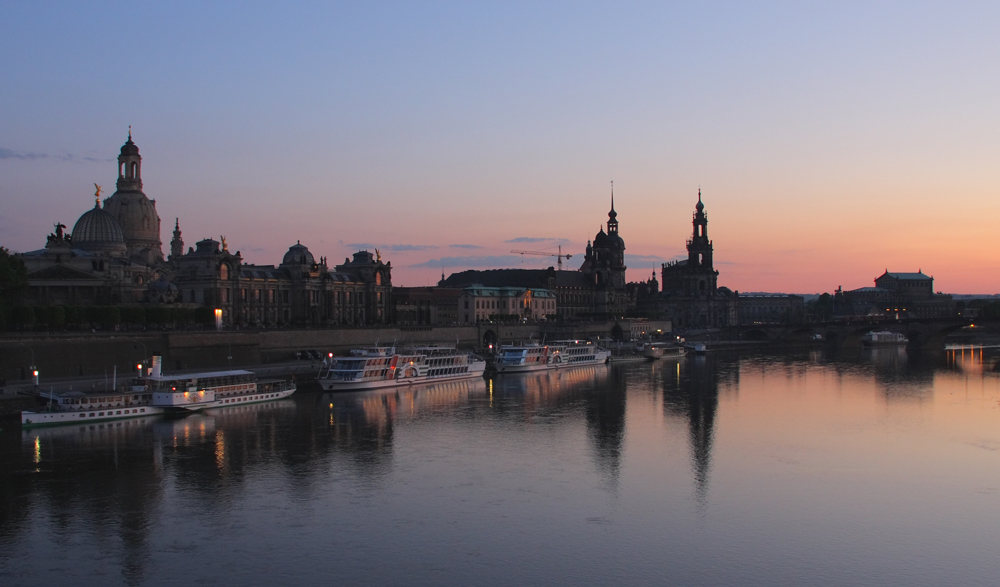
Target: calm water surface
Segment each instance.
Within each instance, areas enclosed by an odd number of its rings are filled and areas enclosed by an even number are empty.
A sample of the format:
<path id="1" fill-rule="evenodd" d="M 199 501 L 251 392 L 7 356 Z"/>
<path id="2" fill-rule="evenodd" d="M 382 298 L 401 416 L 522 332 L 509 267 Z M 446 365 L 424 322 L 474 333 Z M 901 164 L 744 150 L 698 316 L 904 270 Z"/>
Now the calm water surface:
<path id="1" fill-rule="evenodd" d="M 901 350 L 832 354 L 816 351 L 777 356 L 726 354 L 438 385 L 387 393 L 335 395 L 304 391 L 283 402 L 219 410 L 177 420 L 151 419 L 26 431 L 6 422 L 0 435 L 0 585 L 344 584 L 779 585 L 998 585 L 1000 579 L 1000 351 L 980 348 L 913 355 Z"/>

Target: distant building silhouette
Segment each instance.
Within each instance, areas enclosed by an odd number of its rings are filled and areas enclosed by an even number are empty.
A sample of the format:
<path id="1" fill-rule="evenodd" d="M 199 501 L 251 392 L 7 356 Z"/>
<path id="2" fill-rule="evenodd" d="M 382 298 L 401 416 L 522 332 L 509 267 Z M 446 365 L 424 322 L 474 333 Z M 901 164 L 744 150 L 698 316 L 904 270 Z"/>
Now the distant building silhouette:
<path id="1" fill-rule="evenodd" d="M 643 284 L 635 284 L 630 287 L 635 293 L 639 312 L 671 320 L 675 328 L 695 329 L 728 327 L 736 324 L 738 319 L 738 298 L 734 292 L 717 284 L 719 272 L 714 268 L 712 241 L 708 237 L 708 221 L 700 189 L 692 222 L 693 229 L 691 238 L 687 242 L 688 258 L 667 263 L 661 266 L 662 291 L 650 296 L 650 284 L 655 284 L 655 278 Z"/>
<path id="2" fill-rule="evenodd" d="M 567 319 L 621 317 L 632 308 L 626 286 L 624 257 L 625 243 L 619 233 L 619 226 L 612 193 L 611 208 L 608 214 L 607 231 L 602 227 L 593 240 L 587 244 L 584 261 L 578 270 L 563 271 L 550 267 L 546 269 L 520 269 L 470 270 L 454 273 L 439 283 L 439 287 L 464 289 L 473 287 L 488 288 L 517 288 L 536 290 L 546 290 L 554 295 L 555 314 Z M 460 308 L 459 322 L 464 322 L 464 308 Z"/>
<path id="3" fill-rule="evenodd" d="M 28 270 L 27 305 L 45 306 L 148 305 L 187 307 L 206 307 L 222 310 L 224 324 L 269 325 L 384 324 L 392 319 L 391 265 L 364 250 L 331 270 L 323 257 L 317 260 L 301 242 L 291 247 L 278 267 L 245 264 L 239 252 L 231 253 L 225 240 L 203 239 L 185 253 L 181 229 L 176 218 L 168 258 L 163 260 L 159 218 L 154 201 L 145 196 L 141 176 L 142 159 L 130 133 L 119 153 L 117 191 L 102 203 L 97 190 L 95 206 L 79 217 L 70 234 L 65 234 L 61 222 L 47 239 L 46 248 L 19 255 Z"/>
<path id="4" fill-rule="evenodd" d="M 919 270 L 915 273 L 886 272 L 874 279 L 875 287 L 866 287 L 845 291 L 838 288 L 834 300 L 834 312 L 839 315 L 861 315 L 874 316 L 897 315 L 901 317 L 926 318 L 945 318 L 953 316 L 955 312 L 955 305 L 950 295 L 934 293 L 933 278 L 924 274 Z"/>

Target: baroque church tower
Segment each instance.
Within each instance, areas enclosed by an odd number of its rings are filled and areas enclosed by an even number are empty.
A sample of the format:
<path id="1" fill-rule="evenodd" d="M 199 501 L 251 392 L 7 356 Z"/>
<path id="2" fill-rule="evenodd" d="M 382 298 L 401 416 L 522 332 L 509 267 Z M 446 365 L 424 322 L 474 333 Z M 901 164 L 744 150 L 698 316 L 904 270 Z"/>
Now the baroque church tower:
<path id="1" fill-rule="evenodd" d="M 128 258 L 136 262 L 152 265 L 163 262 L 162 244 L 160 238 L 160 220 L 155 205 L 155 200 L 151 200 L 142 192 L 141 167 L 141 158 L 138 148 L 132 140 L 130 128 L 127 142 L 122 146 L 118 159 L 119 173 L 116 192 L 104 202 L 104 209 L 118 221 L 124 235 Z"/>
<path id="2" fill-rule="evenodd" d="M 707 234 L 707 217 L 699 188 L 698 199 L 692 221 L 693 231 L 691 238 L 687 242 L 688 259 L 682 261 L 664 264 L 662 268 L 663 291 L 692 298 L 712 298 L 716 295 L 718 271 L 713 268 L 713 245 Z"/>
<path id="3" fill-rule="evenodd" d="M 718 271 L 714 270 L 713 263 L 713 245 L 707 234 L 707 216 L 704 211 L 704 205 L 701 199 L 701 190 L 699 189 L 698 198 L 692 223 L 693 227 L 692 238 L 687 242 L 688 258 L 688 266 L 694 279 L 687 290 L 697 295 L 714 294 L 717 288 L 717 281 Z"/>
<path id="4" fill-rule="evenodd" d="M 592 243 L 588 243 L 584 262 L 580 268 L 587 276 L 591 285 L 596 288 L 594 304 L 596 310 L 603 313 L 620 314 L 625 312 L 627 304 L 624 257 L 625 243 L 619 233 L 619 225 L 614 205 L 614 196 L 612 187 L 611 208 L 608 214 L 607 233 L 602 226 Z"/>

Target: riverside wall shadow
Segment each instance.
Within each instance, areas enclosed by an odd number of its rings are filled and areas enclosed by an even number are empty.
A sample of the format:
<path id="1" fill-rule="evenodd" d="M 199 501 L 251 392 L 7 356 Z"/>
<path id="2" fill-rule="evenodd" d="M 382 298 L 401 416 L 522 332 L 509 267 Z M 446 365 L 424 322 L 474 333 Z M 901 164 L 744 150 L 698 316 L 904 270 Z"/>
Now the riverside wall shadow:
<path id="1" fill-rule="evenodd" d="M 614 322 L 596 322 L 555 328 L 542 324 L 498 325 L 488 323 L 466 326 L 411 328 L 357 328 L 239 331 L 171 332 L 23 333 L 10 333 L 0 336 L 0 377 L 11 383 L 24 383 L 31 379 L 30 366 L 38 367 L 42 378 L 92 378 L 111 377 L 117 368 L 119 378 L 134 376 L 139 361 L 154 355 L 162 355 L 164 369 L 168 371 L 196 370 L 251 366 L 295 360 L 295 352 L 306 349 L 341 354 L 350 349 L 378 344 L 454 344 L 463 348 L 485 348 L 492 341 L 506 344 L 532 339 L 607 336 Z"/>

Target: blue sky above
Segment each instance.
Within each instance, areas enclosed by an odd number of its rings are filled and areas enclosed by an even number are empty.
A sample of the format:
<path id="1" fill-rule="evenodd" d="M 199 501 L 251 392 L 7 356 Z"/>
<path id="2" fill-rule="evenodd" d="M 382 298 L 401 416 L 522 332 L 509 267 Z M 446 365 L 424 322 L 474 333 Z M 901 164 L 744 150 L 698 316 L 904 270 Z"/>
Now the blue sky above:
<path id="1" fill-rule="evenodd" d="M 16 250 L 40 249 L 55 220 L 70 224 L 91 205 L 94 181 L 113 192 L 116 156 L 131 123 L 141 152 L 145 193 L 158 201 L 165 245 L 177 216 L 187 244 L 221 234 L 252 263 L 274 264 L 297 239 L 331 260 L 351 255 L 351 245 L 378 246 L 393 263 L 395 284 L 420 285 L 435 281 L 446 258 L 473 267 L 510 261 L 512 248 L 557 248 L 578 255 L 606 220 L 612 179 L 632 280 L 682 253 L 698 188 L 703 188 L 723 284 L 740 290 L 821 291 L 866 285 L 885 268 L 931 271 L 944 291 L 994 292 L 1000 255 L 992 233 L 1000 210 L 998 36 L 1000 9 L 993 3 L 281 3 L 6 3 L 0 10 L 0 106 L 0 245 Z M 548 266 L 552 259 L 514 255 L 518 266 Z"/>

